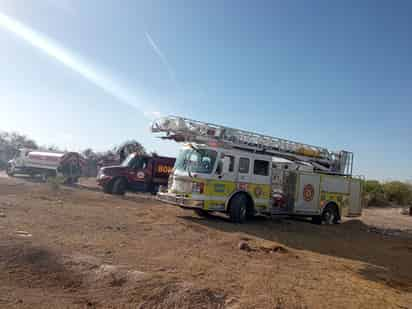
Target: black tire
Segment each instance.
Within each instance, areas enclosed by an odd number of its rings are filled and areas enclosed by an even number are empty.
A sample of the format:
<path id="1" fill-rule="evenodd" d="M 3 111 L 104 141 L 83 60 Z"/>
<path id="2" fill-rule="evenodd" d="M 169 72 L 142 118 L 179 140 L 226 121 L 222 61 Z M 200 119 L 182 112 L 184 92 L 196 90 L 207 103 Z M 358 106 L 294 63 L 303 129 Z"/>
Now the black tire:
<path id="1" fill-rule="evenodd" d="M 247 211 L 248 199 L 246 195 L 241 193 L 236 195 L 230 200 L 229 214 L 231 221 L 235 223 L 241 223 L 245 222 L 247 215 Z"/>
<path id="2" fill-rule="evenodd" d="M 337 223 L 339 219 L 338 216 L 338 211 L 336 205 L 330 205 L 326 206 L 322 213 L 321 220 L 324 223 L 328 225 L 335 224 Z"/>
<path id="3" fill-rule="evenodd" d="M 78 182 L 79 178 L 75 177 L 68 177 L 66 180 L 66 184 L 69 185 L 74 185 Z"/>
<path id="4" fill-rule="evenodd" d="M 204 217 L 208 216 L 208 212 L 205 210 L 199 208 L 195 208 L 194 211 L 199 217 Z"/>
<path id="5" fill-rule="evenodd" d="M 155 184 L 157 185 L 153 185 L 152 188 L 151 193 L 152 195 L 156 195 L 158 193 L 159 189 L 159 185 Z"/>
<path id="6" fill-rule="evenodd" d="M 114 180 L 113 185 L 112 193 L 116 195 L 124 195 L 126 190 L 126 181 L 122 178 L 118 178 Z"/>
<path id="7" fill-rule="evenodd" d="M 11 166 L 9 165 L 8 164 L 6 171 L 7 175 L 11 177 L 15 175 L 14 174 Z"/>
<path id="8" fill-rule="evenodd" d="M 110 182 L 108 183 L 107 184 L 102 187 L 104 188 L 102 188 L 104 193 L 108 194 L 112 194 L 112 183 Z"/>

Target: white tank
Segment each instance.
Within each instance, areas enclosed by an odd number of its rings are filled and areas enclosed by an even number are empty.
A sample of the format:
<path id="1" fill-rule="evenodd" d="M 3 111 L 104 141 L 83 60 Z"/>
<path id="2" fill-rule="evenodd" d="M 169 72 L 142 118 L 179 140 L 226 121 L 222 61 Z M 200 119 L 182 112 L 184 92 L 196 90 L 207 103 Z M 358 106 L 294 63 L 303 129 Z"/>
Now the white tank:
<path id="1" fill-rule="evenodd" d="M 34 175 L 38 174 L 55 175 L 59 173 L 70 179 L 78 179 L 82 173 L 82 168 L 85 162 L 83 157 L 79 153 L 73 152 L 68 152 L 64 153 L 60 152 L 44 151 L 36 151 L 28 149 L 20 149 L 13 160 L 9 161 L 8 167 L 7 171 L 9 175 L 20 174 L 27 174 Z"/>
<path id="2" fill-rule="evenodd" d="M 57 169 L 59 166 L 64 155 L 64 153 L 47 152 L 33 151 L 29 151 L 25 157 L 23 155 L 23 164 L 26 166 L 40 167 Z"/>

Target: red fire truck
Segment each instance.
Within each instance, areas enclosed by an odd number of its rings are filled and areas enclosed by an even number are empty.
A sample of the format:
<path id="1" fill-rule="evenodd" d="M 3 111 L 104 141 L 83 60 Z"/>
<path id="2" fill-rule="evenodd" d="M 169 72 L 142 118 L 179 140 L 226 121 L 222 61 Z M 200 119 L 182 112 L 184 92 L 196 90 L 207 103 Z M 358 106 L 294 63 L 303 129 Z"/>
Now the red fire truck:
<path id="1" fill-rule="evenodd" d="M 100 168 L 97 177 L 97 181 L 105 193 L 120 195 L 123 195 L 126 191 L 139 192 L 149 192 L 156 194 L 161 185 L 167 186 L 168 178 L 173 168 L 175 162 L 175 158 L 158 156 L 156 155 L 143 155 L 136 153 L 131 153 L 120 165 L 108 166 Z"/>

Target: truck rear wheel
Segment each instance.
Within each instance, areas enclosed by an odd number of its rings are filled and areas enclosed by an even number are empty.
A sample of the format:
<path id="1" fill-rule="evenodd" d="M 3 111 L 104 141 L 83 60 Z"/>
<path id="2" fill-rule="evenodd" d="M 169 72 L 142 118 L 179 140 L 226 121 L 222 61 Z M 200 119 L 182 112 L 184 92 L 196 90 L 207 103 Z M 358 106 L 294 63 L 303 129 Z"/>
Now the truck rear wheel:
<path id="1" fill-rule="evenodd" d="M 338 223 L 339 219 L 338 215 L 338 211 L 336 205 L 332 204 L 326 207 L 322 214 L 322 220 L 324 223 L 329 225 Z"/>
<path id="2" fill-rule="evenodd" d="M 113 186 L 112 193 L 118 195 L 124 195 L 126 190 L 126 181 L 122 178 L 118 178 L 114 180 Z"/>
<path id="3" fill-rule="evenodd" d="M 245 222 L 247 214 L 247 206 L 248 200 L 245 194 L 237 194 L 231 199 L 229 207 L 229 214 L 231 221 L 237 223 L 241 223 Z"/>

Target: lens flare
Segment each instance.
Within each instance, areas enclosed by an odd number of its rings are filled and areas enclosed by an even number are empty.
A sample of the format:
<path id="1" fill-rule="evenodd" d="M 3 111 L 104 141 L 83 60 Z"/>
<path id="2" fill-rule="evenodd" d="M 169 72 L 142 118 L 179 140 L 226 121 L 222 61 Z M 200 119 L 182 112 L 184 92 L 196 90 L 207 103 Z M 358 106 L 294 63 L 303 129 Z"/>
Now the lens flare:
<path id="1" fill-rule="evenodd" d="M 79 74 L 90 82 L 97 86 L 123 103 L 139 110 L 143 116 L 149 118 L 158 113 L 150 109 L 154 107 L 147 105 L 143 98 L 138 97 L 125 88 L 89 63 L 83 60 L 44 35 L 34 30 L 17 20 L 0 12 L 0 28 L 12 33 L 32 46 L 40 50 L 73 71 Z"/>

